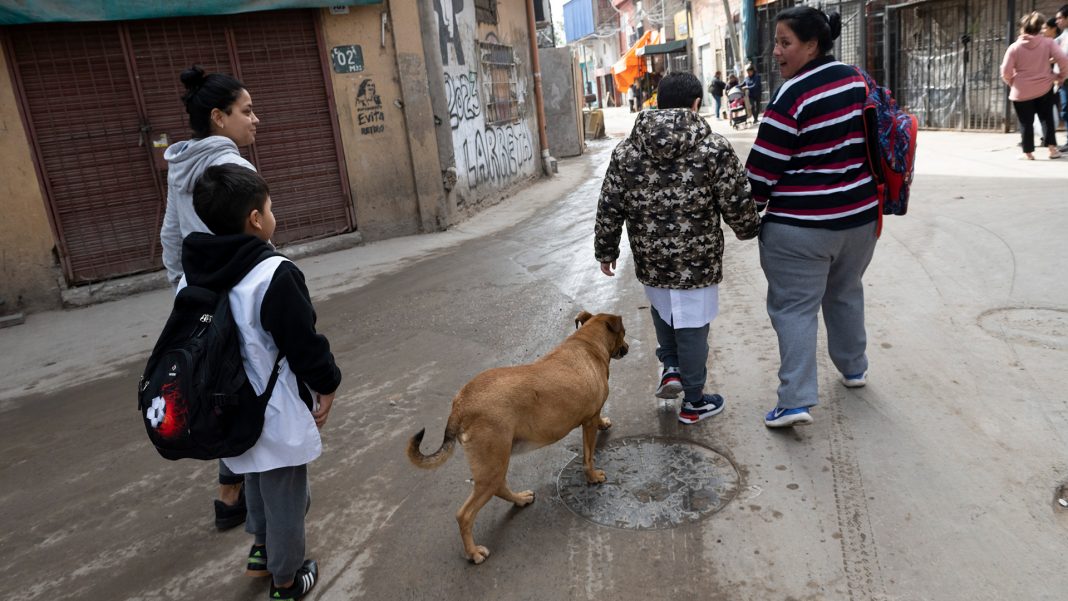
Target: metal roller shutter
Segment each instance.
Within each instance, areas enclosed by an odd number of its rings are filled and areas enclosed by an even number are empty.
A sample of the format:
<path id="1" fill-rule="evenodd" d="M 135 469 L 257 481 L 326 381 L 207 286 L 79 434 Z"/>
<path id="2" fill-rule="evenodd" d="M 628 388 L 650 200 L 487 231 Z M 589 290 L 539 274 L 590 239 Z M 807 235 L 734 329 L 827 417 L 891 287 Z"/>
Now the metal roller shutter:
<path id="1" fill-rule="evenodd" d="M 164 19 L 114 23 L 56 24 L 10 28 L 14 64 L 67 277 L 72 284 L 90 282 L 160 268 L 159 234 L 166 194 L 166 165 L 153 157 L 152 142 L 164 135 L 169 143 L 189 138 L 188 118 L 179 99 L 184 91 L 177 75 L 195 62 L 209 72 L 233 73 L 249 87 L 261 124 L 254 147 L 242 150 L 269 182 L 278 223 L 275 239 L 277 244 L 323 237 L 353 229 L 355 225 L 319 43 L 315 11 L 280 11 L 223 17 Z"/>
<path id="2" fill-rule="evenodd" d="M 24 104 L 30 106 L 27 117 L 47 195 L 65 271 L 72 282 L 88 282 L 120 274 L 154 269 L 159 266 L 158 235 L 161 205 L 161 188 L 153 173 L 149 148 L 142 137 L 141 122 L 120 30 L 113 24 L 92 23 L 57 26 L 37 26 L 14 28 L 10 39 Z"/>

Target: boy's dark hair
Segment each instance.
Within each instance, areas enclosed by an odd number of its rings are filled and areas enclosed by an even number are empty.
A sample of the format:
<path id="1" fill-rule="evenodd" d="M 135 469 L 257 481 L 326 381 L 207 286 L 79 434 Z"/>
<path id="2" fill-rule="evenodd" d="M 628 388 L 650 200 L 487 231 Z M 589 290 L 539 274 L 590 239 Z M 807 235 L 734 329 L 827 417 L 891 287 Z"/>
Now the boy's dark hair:
<path id="1" fill-rule="evenodd" d="M 818 41 L 820 52 L 827 55 L 833 48 L 833 42 L 841 35 L 841 17 L 839 13 L 833 12 L 828 15 L 818 9 L 807 6 L 796 6 L 779 12 L 775 18 L 776 23 L 784 21 L 801 42 L 807 42 L 814 39 Z"/>
<path id="2" fill-rule="evenodd" d="M 667 75 L 660 81 L 657 91 L 657 107 L 660 109 L 689 108 L 693 106 L 694 101 L 702 97 L 704 92 L 702 85 L 696 76 L 687 72 L 674 72 Z"/>
<path id="3" fill-rule="evenodd" d="M 1055 13 L 1065 18 L 1068 18 L 1068 4 L 1065 4 Z"/>
<path id="4" fill-rule="evenodd" d="M 196 213 L 214 235 L 228 235 L 244 233 L 246 220 L 253 210 L 263 211 L 269 191 L 266 181 L 256 172 L 248 168 L 234 164 L 223 164 L 207 168 L 194 185 L 193 203 Z"/>
<path id="5" fill-rule="evenodd" d="M 211 123 L 210 116 L 213 109 L 218 109 L 228 114 L 231 112 L 231 107 L 245 88 L 244 84 L 231 76 L 223 74 L 206 74 L 200 66 L 195 65 L 181 74 L 180 78 L 187 91 L 182 97 L 189 117 L 190 126 L 196 138 L 203 138 L 211 135 Z"/>

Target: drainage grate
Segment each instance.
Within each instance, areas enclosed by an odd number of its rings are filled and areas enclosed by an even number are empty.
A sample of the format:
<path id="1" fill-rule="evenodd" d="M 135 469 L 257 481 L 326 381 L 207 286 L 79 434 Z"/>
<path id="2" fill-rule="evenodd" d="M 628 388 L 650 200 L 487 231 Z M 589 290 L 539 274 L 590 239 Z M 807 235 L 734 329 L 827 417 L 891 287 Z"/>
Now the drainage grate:
<path id="1" fill-rule="evenodd" d="M 565 505 L 576 514 L 600 525 L 628 529 L 647 530 L 670 529 L 685 523 L 698 521 L 722 509 L 736 494 L 739 484 L 738 472 L 730 461 L 713 450 L 686 440 L 640 436 L 611 440 L 595 453 L 595 467 L 605 471 L 608 481 L 599 485 L 587 485 L 580 455 L 567 464 L 559 476 L 558 492 Z"/>

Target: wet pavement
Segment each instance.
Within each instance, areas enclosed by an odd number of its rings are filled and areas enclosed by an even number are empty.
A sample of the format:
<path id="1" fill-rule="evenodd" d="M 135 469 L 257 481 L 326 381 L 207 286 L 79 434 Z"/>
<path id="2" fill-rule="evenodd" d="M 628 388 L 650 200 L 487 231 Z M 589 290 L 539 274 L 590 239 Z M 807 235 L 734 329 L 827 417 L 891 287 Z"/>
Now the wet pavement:
<path id="1" fill-rule="evenodd" d="M 1068 475 L 1068 400 L 1064 393 L 1068 284 L 1062 279 L 1068 221 L 1068 166 L 1051 162 L 1018 163 L 1012 136 L 924 132 L 910 215 L 888 220 L 866 280 L 871 377 L 864 390 L 840 387 L 828 358 L 820 356 L 821 398 L 812 427 L 770 432 L 760 423 L 776 389 L 777 346 L 766 315 L 756 243 L 728 239 L 720 315 L 712 325 L 708 386 L 728 399 L 724 413 L 695 425 L 678 424 L 674 405 L 653 398 L 656 382 L 655 335 L 626 249 L 615 278 L 601 276 L 592 256 L 592 224 L 600 182 L 613 141 L 592 142 L 587 157 L 562 162 L 562 170 L 583 176 L 522 201 L 536 208 L 513 215 L 515 225 L 481 229 L 479 217 L 457 227 L 448 244 L 422 247 L 420 237 L 300 261 L 317 296 L 320 329 L 329 336 L 345 377 L 324 435 L 324 455 L 310 466 L 313 500 L 308 519 L 308 555 L 319 560 L 322 579 L 310 599 L 910 600 L 1061 599 L 1068 588 L 1068 515 L 1055 500 Z M 242 576 L 249 537 L 238 530 L 217 534 L 211 526 L 213 464 L 163 461 L 148 447 L 132 393 L 146 349 L 168 307 L 162 293 L 81 310 L 28 318 L 26 325 L 0 332 L 5 368 L 0 399 L 2 482 L 0 497 L 0 576 L 15 600 L 116 599 L 264 599 L 266 584 Z M 416 470 L 403 455 L 409 437 L 425 426 L 429 443 L 439 441 L 454 393 L 475 374 L 490 367 L 532 361 L 568 335 L 581 309 L 622 314 L 631 345 L 628 357 L 612 363 L 611 394 L 605 411 L 615 425 L 599 438 L 598 464 L 611 482 L 630 482 L 620 520 L 581 491 L 571 475 L 582 441 L 578 431 L 552 446 L 513 457 L 508 476 L 513 489 L 534 489 L 538 500 L 523 509 L 492 499 L 476 520 L 474 538 L 493 553 L 481 566 L 464 561 L 453 515 L 471 488 L 462 449 L 438 471 Z M 716 125 L 745 156 L 754 132 Z M 670 508 L 645 519 L 634 508 L 639 503 L 668 502 Z M 615 111 L 605 119 L 610 132 L 624 130 L 629 116 Z"/>

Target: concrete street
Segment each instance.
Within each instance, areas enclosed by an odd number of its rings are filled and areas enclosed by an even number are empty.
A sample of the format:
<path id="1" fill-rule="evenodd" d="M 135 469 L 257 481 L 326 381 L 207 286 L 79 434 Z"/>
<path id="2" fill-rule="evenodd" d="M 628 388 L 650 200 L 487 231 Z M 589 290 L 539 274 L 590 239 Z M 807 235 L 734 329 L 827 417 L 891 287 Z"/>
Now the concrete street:
<path id="1" fill-rule="evenodd" d="M 845 390 L 821 344 L 821 401 L 811 427 L 767 431 L 761 416 L 774 405 L 779 354 L 764 306 L 766 282 L 758 264 L 757 243 L 728 237 L 720 316 L 712 323 L 709 386 L 728 399 L 724 413 L 691 427 L 677 423 L 674 406 L 651 396 L 657 382 L 656 343 L 646 301 L 625 248 L 616 278 L 604 277 L 592 256 L 592 230 L 600 181 L 616 139 L 591 142 L 586 156 L 561 161 L 559 177 L 540 182 L 447 232 L 390 240 L 299 261 L 317 303 L 320 330 L 328 336 L 345 377 L 324 433 L 324 454 L 310 468 L 313 501 L 307 522 L 308 556 L 319 560 L 321 577 L 311 600 L 819 600 L 954 601 L 1063 599 L 1068 587 L 1068 511 L 1057 504 L 1057 489 L 1068 481 L 1068 290 L 1063 263 L 1068 256 L 1068 161 L 1018 161 L 1017 135 L 923 131 L 909 215 L 888 218 L 866 281 L 870 376 L 866 389 Z M 0 330 L 0 576 L 10 601 L 265 599 L 267 582 L 243 576 L 250 537 L 239 529 L 217 534 L 211 523 L 216 464 L 162 460 L 150 446 L 135 407 L 134 385 L 169 310 L 170 293 L 157 291 L 82 309 L 29 315 L 22 326 Z M 562 469 L 581 452 L 578 430 L 553 446 L 513 457 L 508 479 L 515 490 L 533 489 L 538 500 L 522 510 L 492 499 L 477 517 L 474 538 L 493 553 L 482 566 L 463 560 L 454 514 L 471 487 L 462 448 L 436 472 L 414 469 L 403 453 L 409 437 L 425 426 L 424 453 L 438 448 L 452 397 L 474 374 L 491 367 L 533 361 L 573 331 L 573 316 L 581 310 L 622 314 L 632 352 L 614 364 L 606 413 L 615 423 L 599 444 L 642 435 L 696 443 L 730 459 L 739 481 L 724 509 L 699 521 L 657 530 L 600 526 L 570 511 L 557 486 Z M 713 122 L 745 159 L 757 129 L 733 130 Z M 633 116 L 612 109 L 605 120 L 610 135 L 623 136 Z"/>

